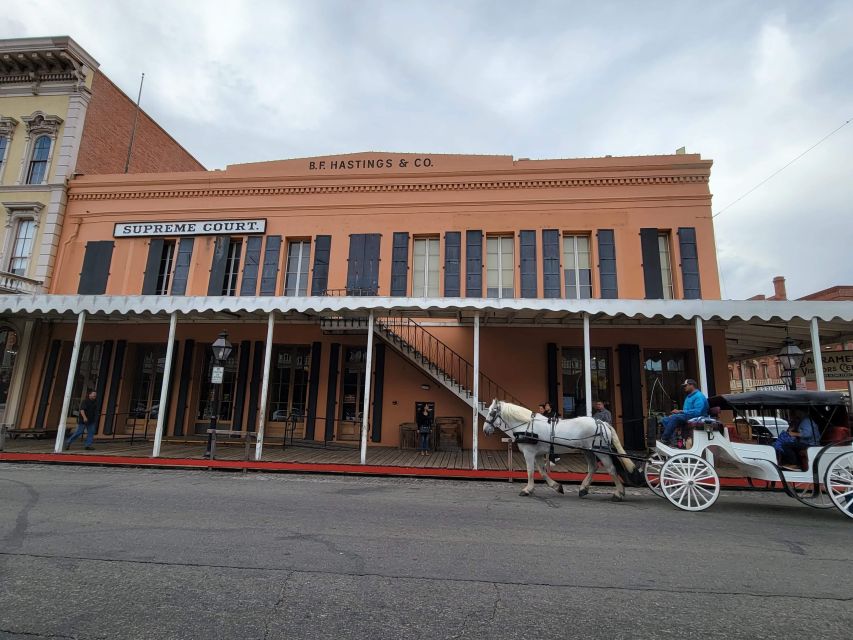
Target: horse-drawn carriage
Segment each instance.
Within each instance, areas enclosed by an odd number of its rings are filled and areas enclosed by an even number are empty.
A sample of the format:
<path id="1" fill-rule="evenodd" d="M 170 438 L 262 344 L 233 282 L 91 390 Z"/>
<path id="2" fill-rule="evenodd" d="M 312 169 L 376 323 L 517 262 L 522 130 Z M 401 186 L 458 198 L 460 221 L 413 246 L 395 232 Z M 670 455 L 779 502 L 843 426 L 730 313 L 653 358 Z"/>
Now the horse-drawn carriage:
<path id="1" fill-rule="evenodd" d="M 496 400 L 492 402 L 483 429 L 488 434 L 497 430 L 512 437 L 527 461 L 528 483 L 521 493 L 528 496 L 533 490 L 533 475 L 535 466 L 550 487 L 562 493 L 562 487 L 548 476 L 546 458 L 555 452 L 582 451 L 587 459 L 588 473 L 579 490 L 580 497 L 586 496 L 597 458 L 615 481 L 614 501 L 624 498 L 623 481 L 636 481 L 640 468 L 650 489 L 680 509 L 700 512 L 711 506 L 719 497 L 721 482 L 715 463 L 720 462 L 728 465 L 753 486 L 773 487 L 777 482 L 788 495 L 813 508 L 835 508 L 853 519 L 853 449 L 845 400 L 840 393 L 800 391 L 770 391 L 716 396 L 709 400 L 712 408 L 736 413 L 805 410 L 820 428 L 821 445 L 804 448 L 800 469 L 786 469 L 779 463 L 774 445 L 735 440 L 724 424 L 716 418 L 704 418 L 692 421 L 692 436 L 686 438 L 688 445 L 685 449 L 670 447 L 658 441 L 651 457 L 629 454 L 624 451 L 612 426 L 588 417 L 552 422 L 520 406 Z"/>

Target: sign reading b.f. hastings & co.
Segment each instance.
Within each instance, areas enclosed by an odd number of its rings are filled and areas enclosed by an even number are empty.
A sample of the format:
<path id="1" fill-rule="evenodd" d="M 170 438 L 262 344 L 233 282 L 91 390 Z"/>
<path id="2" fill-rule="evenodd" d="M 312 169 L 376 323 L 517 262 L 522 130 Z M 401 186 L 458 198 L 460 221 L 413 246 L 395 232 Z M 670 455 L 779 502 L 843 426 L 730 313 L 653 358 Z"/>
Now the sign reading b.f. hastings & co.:
<path id="1" fill-rule="evenodd" d="M 117 223 L 114 228 L 114 238 L 131 237 L 214 235 L 240 233 L 251 234 L 264 234 L 266 229 L 266 219 L 240 220 L 226 220 L 208 220 L 173 222 L 127 222 Z"/>

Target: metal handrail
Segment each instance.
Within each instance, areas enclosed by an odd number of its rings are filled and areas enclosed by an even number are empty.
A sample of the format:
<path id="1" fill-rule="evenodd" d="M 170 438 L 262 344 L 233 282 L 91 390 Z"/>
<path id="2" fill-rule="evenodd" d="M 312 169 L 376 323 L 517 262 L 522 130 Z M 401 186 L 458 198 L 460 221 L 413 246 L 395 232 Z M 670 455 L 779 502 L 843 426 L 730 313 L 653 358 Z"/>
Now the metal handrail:
<path id="1" fill-rule="evenodd" d="M 357 297 L 370 296 L 378 296 L 378 287 L 368 287 L 366 288 L 354 288 L 332 289 L 324 289 L 321 295 L 334 297 L 347 296 Z"/>
<path id="2" fill-rule="evenodd" d="M 412 349 L 412 356 L 421 361 L 436 379 L 441 373 L 447 376 L 452 384 L 458 385 L 467 392 L 469 396 L 473 394 L 473 365 L 462 356 L 411 318 L 403 317 L 388 317 L 376 319 L 377 328 L 386 333 L 390 339 L 398 341 L 401 347 L 408 347 Z M 493 398 L 521 405 L 519 400 L 487 375 L 480 370 L 479 377 L 479 398 Z"/>

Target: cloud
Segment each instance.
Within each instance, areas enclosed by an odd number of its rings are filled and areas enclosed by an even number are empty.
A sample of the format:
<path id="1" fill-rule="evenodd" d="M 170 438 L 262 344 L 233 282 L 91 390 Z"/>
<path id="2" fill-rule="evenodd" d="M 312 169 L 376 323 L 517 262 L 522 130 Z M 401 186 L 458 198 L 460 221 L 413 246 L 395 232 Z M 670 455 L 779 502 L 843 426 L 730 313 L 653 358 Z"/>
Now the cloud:
<path id="1" fill-rule="evenodd" d="M 846 80 L 853 65 L 853 3 L 842 1 L 814 3 L 673 2 L 466 2 L 320 1 L 312 3 L 138 0 L 132 3 L 34 1 L 7 6 L 0 20 L 0 37 L 69 33 L 98 59 L 104 72 L 132 96 L 142 70 L 147 74 L 142 105 L 210 168 L 249 161 L 375 149 L 456 153 L 504 153 L 522 157 L 567 157 L 669 153 L 683 145 L 714 160 L 711 185 L 716 213 L 853 115 L 853 84 Z M 848 161 L 853 135 L 852 124 L 716 219 L 718 255 L 725 297 L 741 298 L 770 290 L 772 275 L 786 275 L 791 295 L 801 295 L 836 284 L 853 282 L 851 195 Z"/>

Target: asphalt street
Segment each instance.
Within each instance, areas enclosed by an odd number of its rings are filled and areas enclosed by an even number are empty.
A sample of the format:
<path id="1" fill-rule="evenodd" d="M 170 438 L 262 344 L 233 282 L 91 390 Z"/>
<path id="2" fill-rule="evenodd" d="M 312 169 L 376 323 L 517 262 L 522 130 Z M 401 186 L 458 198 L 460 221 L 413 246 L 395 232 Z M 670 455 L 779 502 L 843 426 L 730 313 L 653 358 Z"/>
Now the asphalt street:
<path id="1" fill-rule="evenodd" d="M 602 487 L 580 500 L 574 485 L 562 496 L 538 484 L 533 498 L 518 497 L 519 483 L 147 470 L 1 464 L 0 469 L 0 638 L 241 638 L 390 638 L 845 638 L 853 627 L 853 522 L 834 510 L 816 511 L 778 494 L 726 491 L 707 513 L 680 512 L 646 490 L 630 490 L 625 503 L 609 503 L 609 490 Z"/>

